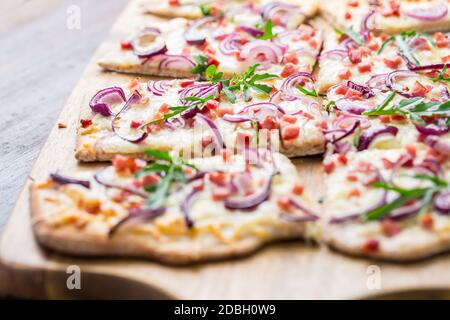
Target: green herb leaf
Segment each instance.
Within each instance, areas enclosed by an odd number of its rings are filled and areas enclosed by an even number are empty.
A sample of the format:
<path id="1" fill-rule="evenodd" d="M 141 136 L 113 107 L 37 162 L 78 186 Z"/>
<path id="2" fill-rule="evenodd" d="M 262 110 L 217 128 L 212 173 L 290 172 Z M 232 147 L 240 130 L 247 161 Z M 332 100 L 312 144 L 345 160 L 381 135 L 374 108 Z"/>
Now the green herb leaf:
<path id="1" fill-rule="evenodd" d="M 342 29 L 334 28 L 335 32 L 341 35 L 345 35 L 351 39 L 360 46 L 364 44 L 364 40 L 362 36 L 358 33 L 354 31 L 350 28 Z"/>
<path id="2" fill-rule="evenodd" d="M 417 65 L 420 65 L 420 63 L 417 59 L 413 54 L 411 49 L 405 39 L 411 35 L 407 34 L 403 33 L 405 34 L 397 35 L 395 37 L 395 41 L 400 52 L 402 54 L 410 61 L 411 61 Z M 415 36 L 415 31 L 414 34 Z"/>
<path id="3" fill-rule="evenodd" d="M 273 30 L 273 23 L 271 19 L 267 20 L 263 27 L 264 34 L 258 39 L 265 40 L 269 40 L 275 38 L 276 36 L 277 35 L 273 34 L 272 28 Z"/>
<path id="4" fill-rule="evenodd" d="M 374 109 L 372 109 L 368 111 L 363 112 L 363 115 L 371 116 L 374 115 L 379 115 L 379 113 L 383 111 L 391 102 L 394 98 L 396 94 L 396 92 L 394 91 L 387 96 L 381 104 Z"/>
<path id="5" fill-rule="evenodd" d="M 297 84 L 296 88 L 303 94 L 307 96 L 317 97 L 318 95 L 316 91 L 314 89 L 311 91 L 308 90 L 298 84 Z"/>
<path id="6" fill-rule="evenodd" d="M 450 77 L 445 77 L 445 74 L 447 70 L 447 64 L 445 64 L 443 68 L 440 72 L 438 76 L 430 79 L 435 82 L 441 81 L 446 82 L 450 82 Z"/>
<path id="7" fill-rule="evenodd" d="M 193 57 L 197 64 L 196 65 L 191 71 L 192 74 L 202 74 L 205 72 L 209 65 L 207 62 L 207 57 L 202 55 L 197 55 Z"/>

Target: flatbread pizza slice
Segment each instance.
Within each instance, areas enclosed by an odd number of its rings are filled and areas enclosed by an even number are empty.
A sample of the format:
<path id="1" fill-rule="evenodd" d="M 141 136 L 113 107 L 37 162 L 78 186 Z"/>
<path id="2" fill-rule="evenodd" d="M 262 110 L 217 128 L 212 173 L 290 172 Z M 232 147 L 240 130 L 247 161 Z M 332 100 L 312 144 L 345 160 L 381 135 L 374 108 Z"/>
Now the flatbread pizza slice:
<path id="1" fill-rule="evenodd" d="M 450 250 L 450 182 L 449 149 L 445 155 L 441 149 L 430 148 L 422 153 L 410 148 L 392 150 L 370 150 L 344 155 L 334 154 L 324 159 L 326 192 L 325 201 L 326 219 L 323 230 L 324 241 L 333 248 L 348 254 L 395 261 L 408 261 L 424 258 Z"/>
<path id="2" fill-rule="evenodd" d="M 325 0 L 321 4 L 321 11 L 325 17 L 330 23 L 339 28 L 351 28 L 356 31 L 368 28 L 377 32 L 384 32 L 390 34 L 396 34 L 413 30 L 424 32 L 446 31 L 450 29 L 449 3 L 445 0 L 349 0 L 342 2 Z"/>
<path id="3" fill-rule="evenodd" d="M 327 153 L 338 153 L 358 152 L 370 149 L 397 149 L 409 146 L 419 149 L 425 149 L 432 144 L 432 140 L 437 138 L 446 143 L 450 143 L 450 109 L 448 85 L 445 81 L 437 81 L 407 70 L 398 70 L 382 77 L 375 77 L 375 79 L 384 78 L 382 85 L 378 84 L 371 87 L 358 84 L 350 80 L 334 86 L 329 89 L 327 94 L 328 104 L 331 115 L 329 119 L 329 125 L 325 135 L 327 142 Z M 386 88 L 386 81 L 390 87 Z"/>
<path id="4" fill-rule="evenodd" d="M 245 25 L 231 22 L 225 18 L 209 16 L 195 21 L 191 21 L 179 18 L 157 27 L 147 27 L 137 33 L 129 40 L 123 41 L 110 51 L 107 55 L 100 59 L 99 64 L 104 69 L 119 72 L 182 78 L 195 75 L 201 78 L 206 68 L 213 64 L 227 77 L 245 72 L 251 65 L 258 63 L 266 70 L 272 73 L 282 74 L 294 70 L 304 69 L 311 72 L 315 64 L 322 42 L 321 34 L 308 25 L 301 25 L 293 30 L 281 25 L 274 25 L 271 19 L 263 23 Z"/>
<path id="5" fill-rule="evenodd" d="M 181 264 L 240 256 L 254 251 L 264 244 L 278 240 L 309 238 L 316 231 L 312 223 L 319 218 L 313 211 L 294 166 L 286 157 L 263 150 L 247 150 L 246 155 L 233 155 L 225 153 L 220 156 L 187 160 L 156 150 L 146 151 L 156 160 L 150 163 L 140 160 L 122 156 L 114 157 L 113 165 L 94 172 L 77 173 L 73 176 L 53 174 L 46 180 L 33 183 L 31 187 L 31 205 L 34 231 L 39 243 L 59 253 L 84 256 L 140 257 L 173 264 Z"/>
<path id="6" fill-rule="evenodd" d="M 411 30 L 407 33 L 391 36 L 384 34 L 378 36 L 371 32 L 366 32 L 359 33 L 339 30 L 335 32 L 328 32 L 324 40 L 324 48 L 319 59 L 318 90 L 323 93 L 332 86 L 346 80 L 350 80 L 359 84 L 366 85 L 383 79 L 382 76 L 397 70 L 407 70 L 433 78 L 437 77 L 444 67 L 448 68 L 450 55 L 450 39 L 447 34 L 439 32 L 432 34 L 421 33 Z"/>
<path id="7" fill-rule="evenodd" d="M 220 0 L 170 0 L 154 1 L 143 1 L 143 10 L 147 13 L 153 14 L 165 17 L 174 18 L 178 17 L 190 19 L 198 19 L 210 15 L 215 16 L 224 15 L 231 20 L 239 20 L 243 19 L 247 20 L 258 21 L 262 17 L 276 21 L 291 20 L 289 24 L 299 23 L 303 23 L 306 18 L 315 16 L 318 10 L 319 6 L 318 2 L 312 0 L 278 1 L 256 0 L 230 0 L 226 1 Z"/>
<path id="8" fill-rule="evenodd" d="M 136 79 L 125 85 L 105 88 L 97 92 L 90 101 L 89 108 L 82 108 L 76 152 L 76 158 L 82 161 L 96 161 L 109 160 L 117 154 L 145 157 L 143 151 L 149 148 L 165 151 L 178 150 L 186 156 L 205 156 L 216 154 L 224 148 L 237 151 L 250 145 L 254 147 L 266 147 L 272 150 L 279 151 L 290 157 L 317 154 L 324 152 L 325 141 L 323 131 L 326 126 L 326 114 L 322 109 L 321 101 L 314 89 L 314 83 L 311 74 L 306 72 L 297 72 L 283 79 L 275 75 L 257 71 L 257 64 L 241 75 L 229 80 L 223 80 L 213 66 L 206 70 L 211 82 L 197 82 L 193 79 L 152 81 L 141 83 Z"/>

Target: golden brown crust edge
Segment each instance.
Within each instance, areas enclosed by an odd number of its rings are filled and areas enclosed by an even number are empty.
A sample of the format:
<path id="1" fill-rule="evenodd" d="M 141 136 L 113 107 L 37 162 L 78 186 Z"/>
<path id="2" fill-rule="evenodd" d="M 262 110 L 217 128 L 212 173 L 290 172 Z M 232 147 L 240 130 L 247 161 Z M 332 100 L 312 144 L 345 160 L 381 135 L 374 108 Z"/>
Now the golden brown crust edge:
<path id="1" fill-rule="evenodd" d="M 42 246 L 60 253 L 75 256 L 100 257 L 123 257 L 144 258 L 172 265 L 184 265 L 199 262 L 219 260 L 244 256 L 254 252 L 268 243 L 285 240 L 302 239 L 294 227 L 291 232 L 267 241 L 251 239 L 246 239 L 236 243 L 219 246 L 196 248 L 196 250 L 178 250 L 161 245 L 153 246 L 141 239 L 130 239 L 130 237 L 121 237 L 117 236 L 112 238 L 106 236 L 89 234 L 71 226 L 54 228 L 45 222 L 43 218 L 45 209 L 41 206 L 37 188 L 33 183 L 30 187 L 30 197 L 31 215 L 33 223 L 33 229 L 36 239 Z"/>
<path id="2" fill-rule="evenodd" d="M 325 235 L 324 243 L 333 249 L 342 253 L 357 257 L 393 262 L 403 263 L 420 261 L 449 251 L 450 249 L 450 238 L 439 240 L 432 242 L 423 243 L 410 250 L 404 250 L 400 249 L 394 252 L 386 252 L 381 249 L 377 251 L 371 252 L 366 251 L 361 248 L 349 245 L 344 241 L 337 240 L 337 237 L 326 237 Z M 325 234 L 326 230 L 324 230 Z"/>

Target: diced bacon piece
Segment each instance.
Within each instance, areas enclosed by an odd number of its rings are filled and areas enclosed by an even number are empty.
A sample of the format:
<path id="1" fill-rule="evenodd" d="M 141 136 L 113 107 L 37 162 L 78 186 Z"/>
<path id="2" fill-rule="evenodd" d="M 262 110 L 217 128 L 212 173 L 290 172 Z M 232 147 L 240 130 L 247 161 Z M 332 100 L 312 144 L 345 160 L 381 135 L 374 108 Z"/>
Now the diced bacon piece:
<path id="1" fill-rule="evenodd" d="M 296 195 L 300 195 L 299 196 L 303 194 L 304 190 L 304 185 L 298 182 L 294 185 L 292 192 Z"/>
<path id="2" fill-rule="evenodd" d="M 178 0 L 168 0 L 169 7 L 170 6 L 180 6 L 180 1 Z"/>
<path id="3" fill-rule="evenodd" d="M 353 100 L 362 100 L 363 98 L 363 97 L 362 93 L 356 90 L 349 88 L 346 93 L 345 96 L 346 99 Z"/>
<path id="4" fill-rule="evenodd" d="M 343 95 L 347 93 L 348 88 L 345 84 L 341 84 L 339 85 L 335 88 L 335 92 L 336 94 L 340 94 Z"/>
<path id="5" fill-rule="evenodd" d="M 345 69 L 341 69 L 338 73 L 338 77 L 343 80 L 348 80 L 352 75 L 351 71 L 349 70 L 351 69 L 346 68 Z"/>
<path id="6" fill-rule="evenodd" d="M 290 210 L 291 208 L 291 200 L 289 196 L 285 195 L 282 195 L 277 198 L 277 204 L 281 209 L 286 210 Z"/>
<path id="7" fill-rule="evenodd" d="M 210 181 L 211 181 L 216 184 L 221 186 L 225 186 L 227 183 L 227 177 L 225 173 L 221 172 L 212 172 L 209 176 Z"/>
<path id="8" fill-rule="evenodd" d="M 355 188 L 353 188 L 348 194 L 349 197 L 359 197 L 361 195 L 361 191 L 359 189 Z"/>
<path id="9" fill-rule="evenodd" d="M 353 17 L 352 16 L 350 12 L 345 12 L 344 17 L 344 19 L 349 20 Z"/>
<path id="10" fill-rule="evenodd" d="M 90 119 L 81 119 L 80 121 L 82 128 L 86 128 L 92 125 L 92 120 Z"/>
<path id="11" fill-rule="evenodd" d="M 122 40 L 121 43 L 121 49 L 124 50 L 131 50 L 132 48 L 132 43 L 130 41 Z"/>
<path id="12" fill-rule="evenodd" d="M 347 3 L 349 6 L 354 7 L 358 7 L 359 5 L 359 1 L 357 0 L 348 0 Z"/>
<path id="13" fill-rule="evenodd" d="M 157 174 L 151 174 L 143 176 L 140 180 L 142 181 L 140 181 L 142 185 L 142 186 L 146 187 L 145 186 L 155 185 L 159 183 L 161 179 Z"/>
<path id="14" fill-rule="evenodd" d="M 341 164 L 346 165 L 348 163 L 348 159 L 346 155 L 344 154 L 339 154 L 337 157 L 337 159 Z"/>
<path id="15" fill-rule="evenodd" d="M 226 114 L 233 114 L 234 112 L 233 107 L 229 106 L 219 106 L 216 110 L 216 112 L 219 117 L 223 117 Z"/>
<path id="16" fill-rule="evenodd" d="M 295 139 L 299 136 L 300 132 L 300 128 L 296 125 L 286 125 L 282 130 L 282 139 L 285 140 L 291 140 Z"/>
<path id="17" fill-rule="evenodd" d="M 424 214 L 419 217 L 420 225 L 423 229 L 430 230 L 432 230 L 433 229 L 434 221 L 433 217 L 429 214 L 427 213 L 425 214 Z"/>
<path id="18" fill-rule="evenodd" d="M 334 161 L 330 160 L 332 161 L 324 161 L 323 164 L 323 168 L 325 173 L 328 174 L 329 174 L 333 172 L 335 168 L 335 165 Z"/>
<path id="19" fill-rule="evenodd" d="M 291 63 L 297 65 L 299 61 L 298 56 L 296 52 L 289 52 L 285 54 L 283 58 L 283 62 L 284 64 Z"/>
<path id="20" fill-rule="evenodd" d="M 221 201 L 225 200 L 229 197 L 231 193 L 229 189 L 224 187 L 220 187 L 214 186 L 212 192 L 212 197 L 214 201 Z"/>
<path id="21" fill-rule="evenodd" d="M 292 115 L 288 115 L 286 114 L 281 117 L 281 121 L 286 122 L 291 124 L 295 124 L 297 120 L 297 117 L 296 117 Z"/>
<path id="22" fill-rule="evenodd" d="M 213 141 L 213 138 L 210 136 L 204 136 L 203 138 L 202 136 L 201 143 L 202 147 L 205 148 L 209 146 Z"/>
<path id="23" fill-rule="evenodd" d="M 181 87 L 186 87 L 191 85 L 194 84 L 195 80 L 193 79 L 183 79 L 185 80 L 180 80 L 179 83 Z"/>
<path id="24" fill-rule="evenodd" d="M 391 59 L 387 58 L 386 58 L 383 60 L 386 66 L 390 67 L 388 68 L 394 69 L 398 68 L 402 61 L 401 57 L 397 56 L 396 57 Z"/>
<path id="25" fill-rule="evenodd" d="M 274 129 L 278 128 L 278 124 L 276 120 L 275 120 L 273 116 L 267 115 L 264 119 L 260 124 L 261 129 Z"/>
<path id="26" fill-rule="evenodd" d="M 346 177 L 347 180 L 352 182 L 356 182 L 358 180 L 357 176 L 352 174 L 348 174 Z"/>
<path id="27" fill-rule="evenodd" d="M 415 81 L 415 82 L 411 90 L 411 94 L 416 97 L 424 97 L 428 91 L 427 87 L 426 87 L 419 82 L 420 81 Z"/>
<path id="28" fill-rule="evenodd" d="M 299 70 L 299 67 L 295 65 L 292 63 L 287 63 L 283 68 L 280 75 L 282 76 L 280 77 L 286 78 L 295 73 Z"/>
<path id="29" fill-rule="evenodd" d="M 360 71 L 362 73 L 366 72 L 370 72 L 372 69 L 372 65 L 369 63 L 359 63 L 358 66 L 358 71 Z"/>
<path id="30" fill-rule="evenodd" d="M 142 121 L 138 121 L 132 120 L 130 124 L 130 128 L 135 129 L 136 129 L 144 123 Z"/>
<path id="31" fill-rule="evenodd" d="M 392 237 L 396 235 L 401 232 L 401 228 L 394 220 L 390 219 L 384 219 L 381 223 L 381 227 L 383 234 L 387 236 L 388 237 Z"/>
<path id="32" fill-rule="evenodd" d="M 351 49 L 348 53 L 348 57 L 351 63 L 356 64 L 358 64 L 362 59 L 362 54 L 361 50 L 357 49 Z"/>
<path id="33" fill-rule="evenodd" d="M 379 247 L 379 243 L 378 240 L 374 239 L 368 239 L 363 245 L 363 250 L 369 252 L 374 252 L 378 251 Z"/>

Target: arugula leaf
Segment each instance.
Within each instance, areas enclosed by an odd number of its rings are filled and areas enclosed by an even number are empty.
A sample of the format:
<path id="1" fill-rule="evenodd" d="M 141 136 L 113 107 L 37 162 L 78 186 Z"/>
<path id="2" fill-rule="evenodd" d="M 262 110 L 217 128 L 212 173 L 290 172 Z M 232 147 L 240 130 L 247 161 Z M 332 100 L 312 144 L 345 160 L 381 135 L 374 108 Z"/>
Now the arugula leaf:
<path id="1" fill-rule="evenodd" d="M 193 57 L 197 64 L 196 65 L 191 71 L 192 74 L 202 74 L 205 72 L 209 65 L 207 62 L 207 57 L 203 55 L 196 55 Z"/>
<path id="2" fill-rule="evenodd" d="M 376 182 L 372 184 L 373 187 L 395 192 L 400 196 L 391 202 L 386 204 L 367 213 L 361 218 L 365 221 L 368 221 L 380 219 L 387 215 L 394 210 L 402 206 L 410 200 L 419 200 L 422 202 L 419 214 L 425 212 L 429 207 L 432 201 L 434 194 L 442 189 L 447 188 L 449 183 L 436 177 L 422 174 L 413 176 L 413 178 L 431 181 L 434 185 L 433 187 L 429 187 L 408 189 L 393 185 L 388 184 L 384 182 Z"/>
<path id="3" fill-rule="evenodd" d="M 433 78 L 430 78 L 432 81 L 437 82 L 439 81 L 450 82 L 450 77 L 445 77 L 445 74 L 447 70 L 447 64 L 445 64 L 443 68 L 440 72 L 439 75 Z"/>
<path id="4" fill-rule="evenodd" d="M 396 37 L 392 36 L 388 38 L 387 38 L 381 45 L 378 51 L 377 50 L 377 54 L 379 54 L 383 52 L 386 46 L 390 43 L 396 39 L 394 38 Z"/>
<path id="5" fill-rule="evenodd" d="M 230 81 L 227 87 L 232 92 L 239 90 L 243 91 L 245 101 L 249 101 L 251 98 L 250 89 L 252 89 L 268 96 L 271 91 L 272 91 L 272 87 L 264 84 L 258 83 L 256 82 L 260 81 L 278 78 L 278 75 L 266 73 L 262 74 L 255 74 L 256 69 L 260 64 L 256 64 L 249 67 L 247 71 L 241 75 L 234 75 Z"/>
<path id="6" fill-rule="evenodd" d="M 216 66 L 212 64 L 213 65 L 209 65 L 205 71 L 205 78 L 213 83 L 217 83 L 221 81 L 223 77 L 223 72 L 217 72 L 217 68 Z"/>
<path id="7" fill-rule="evenodd" d="M 258 120 L 256 119 L 252 119 L 252 126 L 254 130 L 255 135 L 254 139 L 255 137 L 256 146 L 260 145 L 259 144 L 259 129 Z"/>
<path id="8" fill-rule="evenodd" d="M 145 187 L 145 191 L 151 193 L 147 201 L 147 205 L 151 208 L 157 208 L 163 206 L 164 202 L 166 198 L 172 183 L 177 182 L 185 183 L 187 180 L 183 170 L 183 166 L 188 166 L 197 170 L 197 169 L 194 165 L 190 164 L 185 160 L 181 158 L 173 158 L 168 152 L 151 149 L 143 151 L 145 154 L 153 156 L 156 160 L 154 162 L 148 165 L 135 175 L 139 177 L 152 172 L 158 172 L 162 177 L 159 183 L 151 186 Z"/>
<path id="9" fill-rule="evenodd" d="M 148 126 L 152 124 L 157 123 L 161 121 L 166 121 L 169 119 L 177 116 L 188 109 L 192 107 L 192 105 L 188 105 L 184 106 L 181 106 L 169 107 L 170 112 L 165 114 L 161 117 L 159 118 L 153 119 L 141 125 L 140 125 L 138 129 L 143 129 Z"/>
<path id="10" fill-rule="evenodd" d="M 377 115 L 385 109 L 391 102 L 394 98 L 396 94 L 395 90 L 388 95 L 380 105 L 373 109 L 363 112 L 363 115 L 367 115 L 369 116 L 373 115 Z"/>
<path id="11" fill-rule="evenodd" d="M 317 97 L 318 96 L 317 92 L 313 89 L 314 90 L 310 91 L 306 89 L 301 86 L 299 85 L 301 84 L 297 84 L 296 88 L 303 94 L 307 96 Z"/>
<path id="12" fill-rule="evenodd" d="M 263 29 L 264 33 L 263 34 L 259 39 L 264 40 L 269 40 L 275 38 L 276 36 L 277 35 L 273 34 L 272 28 L 273 30 L 273 23 L 271 19 L 270 19 L 264 24 Z"/>
<path id="13" fill-rule="evenodd" d="M 207 17 L 205 16 L 209 16 L 211 15 L 211 11 L 212 7 L 210 5 L 204 4 L 200 4 L 199 7 L 203 15 L 203 16 Z"/>
<path id="14" fill-rule="evenodd" d="M 398 104 L 386 109 L 387 104 L 368 111 L 364 112 L 364 115 L 372 116 L 387 115 L 400 115 L 407 116 L 413 121 L 421 121 L 420 117 L 424 116 L 441 115 L 446 115 L 450 114 L 450 100 L 439 103 L 434 101 L 426 102 L 421 98 L 415 97 L 417 98 L 405 99 L 401 100 Z"/>
<path id="15" fill-rule="evenodd" d="M 195 105 L 203 105 L 207 102 L 214 99 L 214 97 L 215 96 L 211 95 L 204 98 L 194 96 L 184 97 L 186 98 L 182 98 L 179 100 L 194 102 L 193 104 L 190 104 L 190 106 Z M 185 106 L 181 106 L 179 107 L 183 107 Z"/>
<path id="16" fill-rule="evenodd" d="M 369 212 L 363 217 L 363 221 L 369 221 L 381 219 L 392 211 L 404 205 L 410 199 L 409 197 L 401 196 L 395 200 L 385 205 L 373 210 Z"/>
<path id="17" fill-rule="evenodd" d="M 410 35 L 403 33 L 405 34 L 397 35 L 395 37 L 395 41 L 397 45 L 399 52 L 405 56 L 409 61 L 411 61 L 417 65 L 420 65 L 420 63 L 417 59 L 413 54 L 411 49 L 406 41 L 406 38 Z M 414 34 L 415 36 L 415 31 Z"/>
<path id="18" fill-rule="evenodd" d="M 351 39 L 360 46 L 364 44 L 364 40 L 362 36 L 361 35 L 350 28 L 342 29 L 335 28 L 334 31 L 340 35 L 345 35 Z"/>

